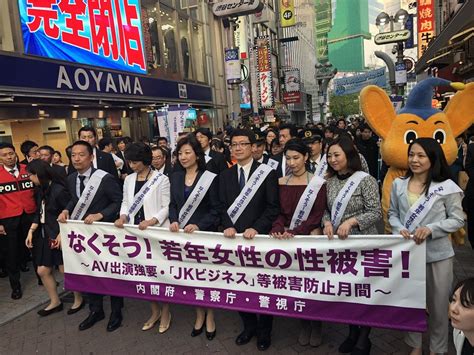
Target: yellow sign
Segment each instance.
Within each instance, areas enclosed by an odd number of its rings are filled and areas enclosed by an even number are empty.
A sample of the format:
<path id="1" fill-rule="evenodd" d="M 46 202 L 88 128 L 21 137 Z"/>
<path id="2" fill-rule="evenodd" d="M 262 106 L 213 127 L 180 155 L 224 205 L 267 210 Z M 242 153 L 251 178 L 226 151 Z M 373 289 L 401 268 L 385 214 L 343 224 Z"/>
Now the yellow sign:
<path id="1" fill-rule="evenodd" d="M 294 0 L 280 0 L 280 15 L 281 27 L 288 27 L 293 26 L 296 24 L 295 15 Z"/>

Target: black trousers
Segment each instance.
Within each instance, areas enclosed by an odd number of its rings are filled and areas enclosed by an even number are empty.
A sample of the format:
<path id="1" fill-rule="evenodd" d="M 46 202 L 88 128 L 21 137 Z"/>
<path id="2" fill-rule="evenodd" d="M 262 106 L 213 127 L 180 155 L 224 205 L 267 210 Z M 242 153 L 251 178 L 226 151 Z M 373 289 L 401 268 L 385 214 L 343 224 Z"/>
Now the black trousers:
<path id="1" fill-rule="evenodd" d="M 268 315 L 262 314 L 258 315 L 253 313 L 239 312 L 239 314 L 242 319 L 244 326 L 244 330 L 251 332 L 256 332 L 258 337 L 270 337 L 272 329 L 273 317 L 272 315 Z"/>
<path id="2" fill-rule="evenodd" d="M 24 262 L 25 254 L 25 240 L 32 223 L 33 218 L 33 214 L 29 214 L 23 213 L 22 215 L 14 217 L 7 218 L 0 220 L 0 224 L 4 226 L 6 235 L 0 236 L 0 252 L 4 261 L 4 265 L 9 277 L 11 288 L 14 289 L 20 288 L 20 264 Z"/>
<path id="3" fill-rule="evenodd" d="M 466 213 L 467 217 L 467 232 L 469 241 L 471 245 L 472 249 L 474 249 L 474 197 L 472 193 L 472 187 L 469 192 L 471 192 L 469 194 L 466 190 L 466 194 L 463 200 L 463 208 Z"/>
<path id="4" fill-rule="evenodd" d="M 89 308 L 91 312 L 103 312 L 103 301 L 104 295 L 90 293 L 89 295 L 88 293 L 89 299 Z M 120 313 L 124 303 L 123 301 L 123 297 L 110 296 L 111 302 L 111 309 L 112 313 Z"/>

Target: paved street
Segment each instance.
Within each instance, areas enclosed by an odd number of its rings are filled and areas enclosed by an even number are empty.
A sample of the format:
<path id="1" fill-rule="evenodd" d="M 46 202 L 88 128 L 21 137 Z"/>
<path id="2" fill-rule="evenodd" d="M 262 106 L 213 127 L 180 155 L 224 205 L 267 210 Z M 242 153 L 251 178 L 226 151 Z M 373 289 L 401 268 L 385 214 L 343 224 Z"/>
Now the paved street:
<path id="1" fill-rule="evenodd" d="M 149 308 L 146 302 L 134 300 L 126 300 L 123 326 L 112 334 L 105 331 L 109 312 L 107 302 L 105 319 L 92 328 L 83 332 L 78 331 L 78 325 L 87 315 L 87 310 L 83 310 L 75 315 L 67 316 L 66 311 L 71 305 L 71 296 L 64 296 L 65 311 L 42 319 L 36 313 L 47 299 L 43 289 L 39 286 L 32 272 L 22 275 L 24 280 L 24 296 L 22 300 L 13 302 L 9 297 L 9 287 L 7 279 L 0 279 L 0 354 L 133 354 L 156 353 L 170 354 L 219 353 L 225 354 L 258 353 L 255 339 L 250 344 L 240 347 L 236 346 L 234 341 L 241 329 L 240 319 L 237 312 L 216 310 L 217 337 L 209 343 L 204 335 L 194 338 L 190 337 L 194 319 L 194 311 L 190 306 L 172 305 L 172 324 L 170 330 L 162 336 L 158 334 L 157 327 L 147 332 L 140 331 L 143 322 L 148 318 Z M 275 354 L 309 353 L 316 354 L 336 354 L 338 345 L 345 338 L 347 326 L 327 323 L 323 326 L 324 343 L 319 348 L 303 347 L 297 344 L 299 320 L 277 317 L 274 322 L 272 347 L 266 353 Z M 407 354 L 408 348 L 403 344 L 403 332 L 375 329 L 370 336 L 373 343 L 372 354 Z M 455 281 L 474 275 L 474 253 L 469 246 L 456 248 Z M 450 354 L 455 354 L 451 343 Z"/>

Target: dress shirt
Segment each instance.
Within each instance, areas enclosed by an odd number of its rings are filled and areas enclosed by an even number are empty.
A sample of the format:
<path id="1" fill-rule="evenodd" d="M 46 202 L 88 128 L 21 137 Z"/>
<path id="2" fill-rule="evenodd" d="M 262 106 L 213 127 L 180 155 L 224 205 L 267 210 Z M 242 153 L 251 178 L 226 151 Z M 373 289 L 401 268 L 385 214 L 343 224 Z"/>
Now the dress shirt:
<path id="1" fill-rule="evenodd" d="M 94 156 L 93 163 L 93 167 L 97 169 L 97 148 L 95 147 L 93 147 L 93 152 Z M 87 180 L 89 179 L 87 178 L 86 178 Z"/>
<path id="2" fill-rule="evenodd" d="M 242 167 L 244 171 L 245 181 L 247 182 L 249 178 L 250 174 L 251 167 L 253 162 L 253 158 L 250 162 L 243 166 L 238 163 L 237 164 L 238 178 L 240 178 L 240 170 Z"/>
<path id="3" fill-rule="evenodd" d="M 164 170 L 165 170 L 166 163 L 164 164 L 163 165 L 160 169 L 156 170 L 158 172 L 162 174 L 164 174 Z"/>
<path id="4" fill-rule="evenodd" d="M 79 176 L 85 176 L 84 183 L 85 186 L 88 182 L 91 174 L 92 168 L 91 166 L 87 171 L 82 174 L 79 174 L 79 171 L 78 173 L 76 181 L 76 193 L 79 198 L 80 198 L 81 194 L 80 193 L 80 181 Z"/>
<path id="5" fill-rule="evenodd" d="M 19 175 L 19 171 L 16 165 L 15 166 L 11 168 L 7 168 L 5 165 L 4 167 L 9 173 L 13 175 L 14 175 L 17 179 Z"/>

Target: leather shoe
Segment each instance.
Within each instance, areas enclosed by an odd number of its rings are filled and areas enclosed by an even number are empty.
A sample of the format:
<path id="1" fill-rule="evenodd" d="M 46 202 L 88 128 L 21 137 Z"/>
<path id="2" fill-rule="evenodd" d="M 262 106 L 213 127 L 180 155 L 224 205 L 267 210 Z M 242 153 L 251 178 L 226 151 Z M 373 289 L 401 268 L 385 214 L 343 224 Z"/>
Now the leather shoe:
<path id="1" fill-rule="evenodd" d="M 244 345 L 250 342 L 250 341 L 255 334 L 255 332 L 246 330 L 245 330 L 240 334 L 239 334 L 235 341 L 236 344 L 239 345 Z"/>
<path id="2" fill-rule="evenodd" d="M 197 329 L 193 327 L 193 329 L 191 333 L 191 337 L 195 337 L 199 335 L 203 332 L 204 326 L 204 322 L 201 327 L 198 329 Z M 206 333 L 207 335 L 207 332 Z"/>
<path id="3" fill-rule="evenodd" d="M 107 331 L 110 332 L 114 331 L 120 327 L 123 319 L 121 312 L 116 312 L 118 313 L 113 312 L 110 317 L 107 327 Z"/>
<path id="4" fill-rule="evenodd" d="M 85 303 L 83 300 L 82 302 L 78 307 L 74 308 L 71 307 L 67 312 L 67 315 L 70 315 L 74 314 L 78 312 L 84 307 Z"/>
<path id="5" fill-rule="evenodd" d="M 353 350 L 356 344 L 356 340 L 353 339 L 349 337 L 344 340 L 344 342 L 339 346 L 338 351 L 341 353 L 351 353 Z"/>
<path id="6" fill-rule="evenodd" d="M 89 316 L 79 325 L 79 330 L 85 330 L 90 328 L 97 322 L 104 319 L 105 317 L 104 312 L 102 311 L 100 312 L 90 312 Z"/>
<path id="7" fill-rule="evenodd" d="M 12 291 L 11 296 L 12 299 L 17 300 L 22 298 L 22 292 L 21 287 L 19 288 L 17 288 Z"/>
<path id="8" fill-rule="evenodd" d="M 216 334 L 216 328 L 214 331 L 210 332 L 209 333 L 206 329 L 206 336 L 209 341 L 211 341 L 215 338 Z"/>
<path id="9" fill-rule="evenodd" d="M 370 340 L 368 340 L 364 348 L 362 348 L 354 347 L 351 353 L 351 355 L 368 355 L 370 354 L 371 346 L 372 345 Z"/>
<path id="10" fill-rule="evenodd" d="M 270 336 L 266 336 L 264 337 L 258 337 L 257 344 L 257 346 L 258 350 L 263 351 L 267 350 L 270 347 L 271 343 L 271 338 Z"/>
<path id="11" fill-rule="evenodd" d="M 46 309 L 42 309 L 37 312 L 38 315 L 44 317 L 54 313 L 59 312 L 63 310 L 63 305 L 61 302 L 59 305 L 48 310 Z"/>

